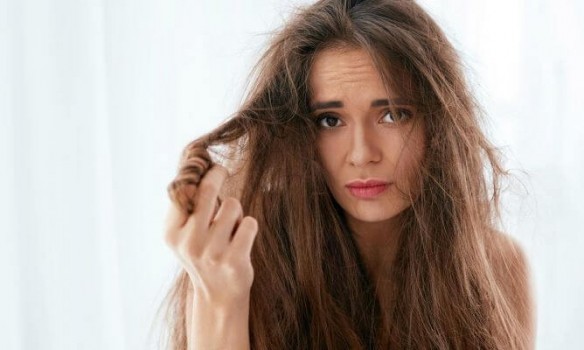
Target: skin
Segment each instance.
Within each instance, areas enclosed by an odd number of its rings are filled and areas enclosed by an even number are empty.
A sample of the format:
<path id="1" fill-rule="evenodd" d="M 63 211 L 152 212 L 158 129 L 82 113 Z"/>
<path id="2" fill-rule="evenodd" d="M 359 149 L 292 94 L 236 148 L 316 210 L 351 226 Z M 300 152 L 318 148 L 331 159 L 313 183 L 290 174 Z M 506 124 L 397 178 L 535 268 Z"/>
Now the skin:
<path id="1" fill-rule="evenodd" d="M 411 205 L 410 194 L 415 198 L 416 192 L 412 185 L 415 181 L 416 171 L 423 157 L 425 140 L 423 124 L 415 121 L 420 119 L 411 98 L 411 90 L 403 89 L 399 91 L 385 88 L 380 75 L 365 50 L 356 48 L 328 48 L 317 54 L 309 78 L 311 91 L 310 104 L 313 116 L 321 129 L 317 140 L 318 150 L 326 172 L 327 184 L 336 200 L 343 209 L 349 226 L 353 232 L 366 265 L 373 277 L 379 276 L 385 266 L 394 259 L 398 237 L 396 228 L 399 223 L 401 213 Z M 381 179 L 394 184 L 375 198 L 364 199 L 353 196 L 345 185 L 348 181 L 369 178 Z M 389 99 L 390 103 L 396 102 L 392 111 L 378 100 Z M 343 105 L 335 104 L 330 101 L 339 101 Z"/>
<path id="2" fill-rule="evenodd" d="M 536 305 L 533 292 L 533 283 L 531 278 L 532 272 L 528 263 L 527 257 L 521 245 L 514 239 L 510 236 L 502 232 L 497 232 L 495 239 L 497 243 L 496 248 L 501 250 L 503 258 L 494 260 L 493 263 L 495 277 L 503 288 L 502 292 L 506 294 L 513 312 L 517 315 L 523 331 L 526 335 L 525 343 L 521 345 L 523 349 L 535 349 L 536 331 L 537 326 L 536 321 Z"/>
<path id="3" fill-rule="evenodd" d="M 336 200 L 342 208 L 370 274 L 381 283 L 392 283 L 387 279 L 380 279 L 391 265 L 396 253 L 400 215 L 411 203 L 411 198 L 416 198 L 416 181 L 417 171 L 424 156 L 425 140 L 424 125 L 412 105 L 408 106 L 407 100 L 412 99 L 411 82 L 403 74 L 397 78 L 405 83 L 399 91 L 385 88 L 380 76 L 368 54 L 363 49 L 341 47 L 327 49 L 317 54 L 309 78 L 311 93 L 309 102 L 316 122 L 321 128 L 317 141 L 318 150 L 326 172 L 327 184 Z M 497 249 L 503 249 L 504 258 L 493 262 L 495 275 L 512 301 L 512 307 L 527 335 L 526 349 L 533 349 L 535 341 L 535 315 L 529 268 L 524 252 L 520 245 L 504 233 L 498 232 L 495 237 L 498 242 Z M 345 185 L 348 181 L 373 177 L 395 183 L 388 190 L 373 199 L 362 199 L 352 196 Z M 413 118 L 399 119 L 401 114 L 388 112 L 388 107 L 373 102 L 386 98 L 397 102 L 396 107 L 413 108 Z M 384 303 L 391 299 L 383 299 L 380 295 L 380 302 Z"/>
<path id="4" fill-rule="evenodd" d="M 327 183 L 335 199 L 343 209 L 367 267 L 374 278 L 381 276 L 385 267 L 390 266 L 395 256 L 400 215 L 417 195 L 415 186 L 417 171 L 424 155 L 425 142 L 423 124 L 418 122 L 415 106 L 407 104 L 413 94 L 406 88 L 396 91 L 385 88 L 369 56 L 361 49 L 333 48 L 320 52 L 316 57 L 310 74 L 311 98 L 315 120 L 322 128 L 317 141 L 319 151 L 327 176 Z M 227 348 L 232 349 L 249 349 L 249 295 L 254 273 L 250 257 L 252 246 L 258 229 L 256 220 L 243 214 L 238 198 L 227 197 L 218 209 L 215 204 L 228 172 L 225 168 L 215 165 L 203 178 L 195 195 L 195 212 L 188 217 L 172 203 L 167 214 L 165 240 L 175 253 L 188 273 L 192 282 L 186 300 L 186 318 L 189 349 Z M 525 348 L 534 349 L 535 325 L 528 267 L 522 249 L 502 233 L 496 236 L 502 240 L 506 258 L 495 263 L 496 276 L 506 288 L 503 292 L 515 297 L 513 306 L 530 338 Z M 348 181 L 373 177 L 394 183 L 384 193 L 373 199 L 360 199 L 351 195 L 345 185 Z M 400 102 L 391 108 L 378 101 Z"/>
<path id="5" fill-rule="evenodd" d="M 217 207 L 217 199 L 228 173 L 227 169 L 219 165 L 214 165 L 203 177 L 195 193 L 193 193 L 195 205 L 193 214 L 187 216 L 173 202 L 168 209 L 166 221 L 165 242 L 173 250 L 190 277 L 191 283 L 187 297 L 186 318 L 188 349 L 249 349 L 249 297 L 254 275 L 250 254 L 258 229 L 258 224 L 255 218 L 243 215 L 241 203 L 237 198 L 228 197 Z"/>

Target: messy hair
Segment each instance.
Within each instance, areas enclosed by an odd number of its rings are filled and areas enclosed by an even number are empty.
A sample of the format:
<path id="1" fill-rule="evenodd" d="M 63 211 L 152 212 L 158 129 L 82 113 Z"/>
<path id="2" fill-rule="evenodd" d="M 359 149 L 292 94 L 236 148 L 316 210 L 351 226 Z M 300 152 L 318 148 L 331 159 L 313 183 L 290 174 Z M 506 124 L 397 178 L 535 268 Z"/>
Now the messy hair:
<path id="1" fill-rule="evenodd" d="M 518 314 L 497 268 L 504 259 L 498 226 L 500 222 L 499 204 L 502 178 L 508 174 L 502 166 L 498 150 L 489 142 L 481 129 L 483 114 L 466 81 L 458 54 L 434 20 L 415 1 L 383 0 L 362 1 L 356 6 L 344 0 L 322 0 L 294 12 L 289 20 L 275 33 L 252 73 L 251 83 L 240 108 L 215 129 L 188 144 L 183 152 L 176 177 L 168 186 L 169 197 L 188 215 L 193 212 L 193 201 L 187 189 L 196 187 L 201 177 L 216 162 L 230 169 L 223 195 L 235 196 L 241 201 L 244 213 L 257 219 L 259 226 L 251 257 L 255 275 L 250 298 L 250 344 L 252 349 L 383 349 L 390 347 L 418 349 L 518 349 L 527 344 L 527 335 L 522 331 Z M 369 54 L 385 85 L 399 91 L 402 83 L 394 72 L 405 72 L 414 87 L 416 105 L 425 127 L 425 149 L 418 182 L 419 194 L 404 212 L 392 275 L 394 283 L 393 302 L 387 305 L 376 302 L 377 295 L 384 293 L 367 272 L 343 213 L 327 186 L 323 167 L 316 148 L 317 128 L 308 106 L 310 94 L 308 75 L 316 55 L 324 49 L 342 46 L 360 48 Z M 187 350 L 185 307 L 189 283 L 187 273 L 181 269 L 164 302 L 168 332 L 168 350 Z"/>

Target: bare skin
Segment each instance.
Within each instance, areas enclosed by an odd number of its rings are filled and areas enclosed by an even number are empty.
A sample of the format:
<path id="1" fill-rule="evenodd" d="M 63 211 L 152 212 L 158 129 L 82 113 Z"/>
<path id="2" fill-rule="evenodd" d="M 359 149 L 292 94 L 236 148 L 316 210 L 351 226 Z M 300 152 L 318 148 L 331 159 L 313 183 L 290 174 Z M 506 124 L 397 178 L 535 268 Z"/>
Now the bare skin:
<path id="1" fill-rule="evenodd" d="M 317 142 L 327 175 L 327 183 L 336 200 L 345 211 L 346 217 L 371 276 L 383 283 L 392 283 L 382 278 L 395 257 L 398 239 L 397 230 L 401 213 L 410 206 L 410 196 L 415 198 L 416 171 L 422 158 L 425 144 L 423 124 L 411 121 L 416 112 L 415 107 L 407 102 L 410 96 L 410 91 L 387 91 L 367 54 L 359 49 L 327 49 L 317 55 L 309 78 L 312 92 L 311 105 L 334 101 L 342 102 L 314 109 L 313 114 L 318 119 L 322 129 Z M 174 205 L 169 209 L 166 241 L 175 251 L 191 277 L 192 288 L 187 297 L 187 326 L 190 349 L 249 349 L 249 292 L 254 278 L 250 258 L 251 248 L 257 232 L 257 221 L 250 217 L 243 217 L 239 201 L 232 197 L 225 200 L 216 215 L 213 207 L 227 174 L 224 168 L 218 166 L 208 171 L 198 188 L 203 195 L 197 200 L 195 213 L 187 218 Z M 527 264 L 520 247 L 511 241 L 505 242 L 507 260 L 498 263 L 497 276 L 507 288 L 505 292 L 516 296 L 514 306 L 529 334 L 535 334 Z M 345 186 L 348 181 L 373 177 L 392 183 L 382 194 L 374 198 L 363 199 L 355 197 Z M 371 103 L 385 99 L 395 104 L 391 109 L 378 103 Z M 525 348 L 534 348 L 532 343 Z"/>
<path id="2" fill-rule="evenodd" d="M 228 174 L 224 167 L 215 164 L 205 175 L 201 181 L 195 194 L 195 211 L 188 217 L 172 203 L 167 214 L 165 241 L 174 251 L 189 275 L 192 285 L 187 300 L 187 336 L 189 349 L 249 349 L 249 300 L 254 274 L 250 256 L 253 243 L 257 234 L 258 226 L 256 219 L 249 216 L 243 217 L 242 206 L 237 198 L 227 197 L 216 211 L 217 197 Z"/>
<path id="3" fill-rule="evenodd" d="M 323 108 L 313 108 L 314 118 L 324 118 L 319 121 L 321 129 L 318 138 L 318 147 L 327 175 L 327 183 L 336 200 L 345 211 L 346 217 L 370 273 L 376 278 L 380 275 L 384 266 L 390 265 L 393 260 L 398 239 L 396 226 L 401 212 L 410 206 L 410 199 L 398 192 L 398 188 L 405 193 L 410 193 L 416 170 L 423 156 L 424 144 L 424 131 L 422 123 L 413 123 L 416 109 L 411 100 L 410 91 L 398 91 L 386 90 L 379 74 L 365 50 L 350 48 L 329 48 L 316 56 L 309 79 L 311 88 L 310 106 L 338 100 L 343 106 L 330 106 Z M 364 199 L 353 196 L 345 185 L 349 180 L 375 178 L 394 183 L 378 197 Z M 388 106 L 374 101 L 388 99 L 396 110 L 390 111 Z"/>
<path id="4" fill-rule="evenodd" d="M 497 278 L 503 287 L 503 291 L 511 301 L 511 306 L 514 312 L 518 317 L 522 327 L 526 334 L 526 343 L 522 344 L 522 349 L 535 349 L 536 329 L 536 307 L 533 292 L 530 267 L 526 256 L 520 244 L 507 234 L 498 231 L 495 236 L 497 243 L 493 245 L 494 249 L 501 249 L 503 258 L 493 261 L 494 270 Z"/>
<path id="5" fill-rule="evenodd" d="M 410 206 L 409 196 L 400 195 L 394 185 L 377 197 L 364 199 L 353 196 L 345 186 L 348 181 L 373 177 L 395 183 L 405 193 L 410 193 L 412 198 L 416 196 L 413 186 L 419 165 L 424 155 L 425 141 L 423 123 L 413 123 L 411 119 L 401 118 L 399 113 L 388 112 L 388 106 L 372 106 L 372 101 L 387 98 L 396 102 L 396 107 L 414 110 L 407 102 L 412 92 L 408 90 L 398 91 L 386 90 L 372 61 L 364 50 L 352 48 L 328 48 L 316 56 L 309 80 L 311 89 L 310 106 L 323 106 L 312 111 L 321 127 L 318 139 L 318 149 L 327 174 L 327 183 L 333 195 L 344 211 L 365 263 L 372 277 L 385 285 L 381 290 L 391 286 L 391 280 L 384 278 L 396 255 L 400 214 Z M 510 298 L 530 341 L 524 348 L 530 349 L 534 348 L 535 331 L 534 308 L 527 262 L 520 246 L 504 233 L 496 233 L 497 239 L 503 249 L 505 258 L 500 261 L 493 261 L 496 275 Z M 391 302 L 392 295 L 379 295 L 381 304 Z M 341 102 L 331 104 L 331 100 Z"/>

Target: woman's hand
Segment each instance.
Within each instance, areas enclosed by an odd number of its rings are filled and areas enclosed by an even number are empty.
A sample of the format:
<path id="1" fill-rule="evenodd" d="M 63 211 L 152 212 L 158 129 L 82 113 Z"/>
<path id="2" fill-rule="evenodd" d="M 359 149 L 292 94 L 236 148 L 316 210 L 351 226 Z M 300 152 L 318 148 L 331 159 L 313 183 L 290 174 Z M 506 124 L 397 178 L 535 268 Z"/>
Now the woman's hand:
<path id="1" fill-rule="evenodd" d="M 172 203 L 167 215 L 165 241 L 175 252 L 190 277 L 197 300 L 205 300 L 215 306 L 230 306 L 248 300 L 254 274 L 250 256 L 253 243 L 258 230 L 257 220 L 249 216 L 243 217 L 242 205 L 237 198 L 227 197 L 217 209 L 219 192 L 229 172 L 221 165 L 214 165 L 203 177 L 195 191 L 195 202 L 193 213 L 188 216 Z"/>

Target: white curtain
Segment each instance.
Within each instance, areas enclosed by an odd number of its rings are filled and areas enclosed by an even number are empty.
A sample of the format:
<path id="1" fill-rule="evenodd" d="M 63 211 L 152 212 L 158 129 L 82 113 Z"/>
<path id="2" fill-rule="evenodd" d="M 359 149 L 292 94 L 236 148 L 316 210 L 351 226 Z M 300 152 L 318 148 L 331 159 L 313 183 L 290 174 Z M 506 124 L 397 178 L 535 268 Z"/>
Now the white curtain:
<path id="1" fill-rule="evenodd" d="M 246 76 L 266 41 L 268 32 L 277 28 L 296 5 L 310 1 L 286 1 L 86 0 L 0 0 L 0 277 L 0 349 L 157 349 L 157 325 L 153 325 L 155 312 L 171 282 L 178 262 L 163 242 L 163 221 L 168 203 L 166 186 L 175 173 L 179 152 L 188 141 L 209 130 L 235 110 L 241 101 Z M 505 220 L 508 231 L 522 243 L 531 261 L 538 304 L 538 349 L 572 349 L 581 347 L 584 324 L 584 282 L 580 269 L 584 267 L 583 190 L 583 113 L 584 69 L 579 65 L 584 57 L 584 5 L 577 0 L 509 1 L 426 0 L 421 3 L 436 17 L 463 56 L 470 76 L 490 118 L 488 130 L 496 144 L 503 147 L 508 157 L 507 165 L 520 175 L 525 189 L 515 186 L 506 200 Z"/>

